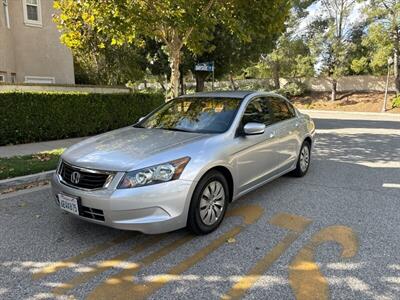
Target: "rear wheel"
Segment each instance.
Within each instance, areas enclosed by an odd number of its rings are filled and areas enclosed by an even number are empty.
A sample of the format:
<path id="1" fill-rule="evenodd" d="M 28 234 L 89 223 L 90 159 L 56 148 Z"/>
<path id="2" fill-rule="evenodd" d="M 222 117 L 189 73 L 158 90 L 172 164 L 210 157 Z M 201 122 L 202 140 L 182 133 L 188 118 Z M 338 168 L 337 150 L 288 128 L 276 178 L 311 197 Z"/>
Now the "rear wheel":
<path id="1" fill-rule="evenodd" d="M 190 230 L 196 234 L 206 234 L 211 232 L 217 228 L 223 220 L 229 200 L 229 190 L 227 181 L 221 173 L 217 171 L 209 171 L 199 182 L 193 194 L 189 211 L 187 225 Z"/>
<path id="2" fill-rule="evenodd" d="M 309 142 L 308 141 L 304 141 L 300 150 L 300 152 L 296 166 L 296 169 L 291 172 L 291 176 L 292 175 L 296 177 L 303 177 L 307 172 L 309 168 L 311 160 L 311 146 Z"/>

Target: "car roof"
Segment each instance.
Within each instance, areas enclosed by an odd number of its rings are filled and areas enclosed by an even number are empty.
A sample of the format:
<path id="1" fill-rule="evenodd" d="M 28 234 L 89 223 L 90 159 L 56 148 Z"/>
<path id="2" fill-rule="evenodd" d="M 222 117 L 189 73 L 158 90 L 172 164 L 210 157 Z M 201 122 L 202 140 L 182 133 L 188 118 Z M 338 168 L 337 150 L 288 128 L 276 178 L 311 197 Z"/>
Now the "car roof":
<path id="1" fill-rule="evenodd" d="M 272 95 L 279 96 L 278 94 L 271 92 L 263 92 L 250 90 L 250 91 L 237 90 L 235 91 L 222 91 L 202 92 L 196 93 L 183 95 L 177 98 L 201 98 L 205 97 L 226 98 L 232 98 L 243 99 L 248 96 L 252 94 L 265 95 L 263 96 Z"/>
<path id="2" fill-rule="evenodd" d="M 251 94 L 255 92 L 253 91 L 215 91 L 211 92 L 201 92 L 193 94 L 188 94 L 180 96 L 179 98 L 183 98 L 206 97 L 227 98 L 235 98 L 242 99 Z"/>

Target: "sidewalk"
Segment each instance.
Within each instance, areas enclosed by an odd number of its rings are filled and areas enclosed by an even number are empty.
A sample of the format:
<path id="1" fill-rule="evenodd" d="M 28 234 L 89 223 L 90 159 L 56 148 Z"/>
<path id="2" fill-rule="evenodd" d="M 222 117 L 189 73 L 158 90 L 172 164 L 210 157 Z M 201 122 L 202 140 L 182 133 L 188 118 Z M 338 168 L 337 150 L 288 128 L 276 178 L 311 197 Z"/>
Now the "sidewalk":
<path id="1" fill-rule="evenodd" d="M 66 148 L 86 138 L 84 137 L 82 138 L 76 138 L 60 140 L 40 142 L 38 143 L 33 143 L 17 145 L 5 146 L 0 146 L 0 158 L 10 157 L 15 156 L 27 155 L 36 153 L 44 151 L 48 151 L 61 148 Z"/>

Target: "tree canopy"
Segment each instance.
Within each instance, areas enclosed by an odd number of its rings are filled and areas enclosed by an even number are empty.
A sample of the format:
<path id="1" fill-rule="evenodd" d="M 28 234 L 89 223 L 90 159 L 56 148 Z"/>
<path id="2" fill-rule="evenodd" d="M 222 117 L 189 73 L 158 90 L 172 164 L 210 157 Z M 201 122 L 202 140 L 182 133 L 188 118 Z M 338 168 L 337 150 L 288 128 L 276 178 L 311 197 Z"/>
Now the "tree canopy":
<path id="1" fill-rule="evenodd" d="M 284 23 L 288 14 L 290 3 L 285 0 L 230 0 L 226 1 L 208 0 L 195 0 L 191 1 L 181 0 L 174 1 L 118 0 L 88 0 L 84 1 L 66 0 L 57 0 L 54 5 L 60 12 L 55 19 L 62 34 L 62 41 L 72 49 L 83 47 L 87 38 L 94 34 L 100 34 L 106 37 L 105 41 L 100 41 L 97 46 L 103 48 L 108 41 L 112 45 L 122 46 L 128 44 L 134 44 L 141 46 L 147 37 L 163 44 L 163 49 L 168 56 L 171 72 L 170 88 L 173 96 L 177 96 L 180 73 L 181 51 L 184 46 L 195 54 L 202 54 L 206 49 L 207 42 L 213 39 L 214 30 L 216 25 L 221 25 L 231 32 L 233 38 L 243 43 L 250 44 L 255 41 L 267 44 L 273 42 L 284 28 Z"/>

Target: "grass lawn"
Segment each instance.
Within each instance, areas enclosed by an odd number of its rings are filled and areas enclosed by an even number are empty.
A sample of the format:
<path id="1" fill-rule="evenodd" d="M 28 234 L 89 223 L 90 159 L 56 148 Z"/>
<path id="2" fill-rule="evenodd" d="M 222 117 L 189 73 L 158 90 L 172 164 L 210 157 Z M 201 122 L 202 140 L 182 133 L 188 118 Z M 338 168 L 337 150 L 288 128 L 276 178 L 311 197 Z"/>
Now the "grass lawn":
<path id="1" fill-rule="evenodd" d="M 60 156 L 65 149 L 54 149 L 56 150 L 42 152 L 35 154 L 23 156 L 18 156 L 7 158 L 0 158 L 0 180 L 10 178 L 26 175 L 33 174 L 56 169 L 58 162 Z"/>

